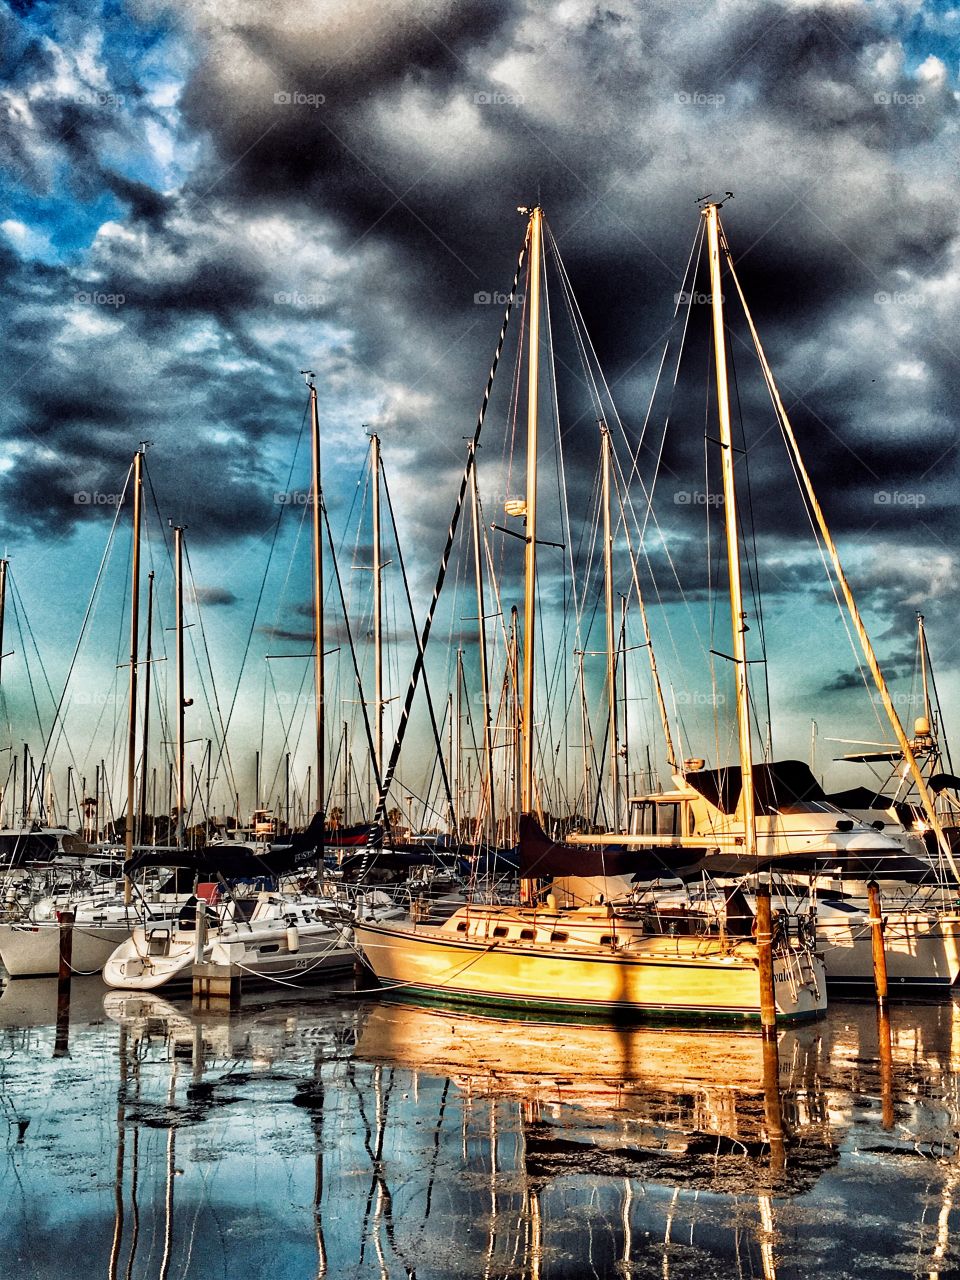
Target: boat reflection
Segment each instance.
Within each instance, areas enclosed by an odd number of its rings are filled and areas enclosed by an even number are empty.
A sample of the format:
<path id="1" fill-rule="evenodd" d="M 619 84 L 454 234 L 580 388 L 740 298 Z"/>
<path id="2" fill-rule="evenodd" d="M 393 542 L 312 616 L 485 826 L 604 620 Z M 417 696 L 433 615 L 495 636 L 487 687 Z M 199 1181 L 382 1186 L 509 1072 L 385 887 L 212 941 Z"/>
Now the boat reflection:
<path id="1" fill-rule="evenodd" d="M 869 1004 L 836 1003 L 824 1023 L 785 1032 L 767 1051 L 757 1035 L 527 1024 L 356 998 L 266 996 L 236 1012 L 215 1013 L 148 993 L 101 993 L 96 1005 L 75 984 L 68 1059 L 56 1058 L 56 983 L 14 984 L 17 1003 L 35 990 L 37 1010 L 0 1001 L 7 1096 L 19 1123 L 8 1150 L 17 1175 L 0 1233 L 0 1247 L 9 1250 L 48 1188 L 66 1179 L 71 1192 L 57 1208 L 86 1270 L 113 1280 L 205 1280 L 215 1265 L 226 1274 L 550 1280 L 579 1276 L 759 1275 L 784 1279 L 841 1273 L 849 1257 L 911 1259 L 907 1274 L 950 1275 L 960 1266 L 953 1209 L 960 1168 L 960 1005 L 897 1008 L 885 1030 Z M 18 1046 L 14 1023 L 32 1020 L 28 1044 Z M 52 1263 L 34 1269 L 40 1280 L 59 1274 Z"/>

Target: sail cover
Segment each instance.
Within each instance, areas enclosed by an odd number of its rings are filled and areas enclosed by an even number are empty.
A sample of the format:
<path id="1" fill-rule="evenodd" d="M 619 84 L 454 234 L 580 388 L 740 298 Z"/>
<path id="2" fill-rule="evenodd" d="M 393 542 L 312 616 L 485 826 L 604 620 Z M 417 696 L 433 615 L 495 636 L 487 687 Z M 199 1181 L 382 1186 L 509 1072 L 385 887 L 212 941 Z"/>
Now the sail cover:
<path id="1" fill-rule="evenodd" d="M 786 809 L 799 804 L 828 801 L 826 795 L 806 763 L 795 760 L 787 760 L 754 765 L 753 773 L 756 815 L 762 815 Z M 693 787 L 711 804 L 725 814 L 734 814 L 741 796 L 742 778 L 740 766 L 727 766 L 718 769 L 693 771 L 685 774 L 685 781 Z"/>

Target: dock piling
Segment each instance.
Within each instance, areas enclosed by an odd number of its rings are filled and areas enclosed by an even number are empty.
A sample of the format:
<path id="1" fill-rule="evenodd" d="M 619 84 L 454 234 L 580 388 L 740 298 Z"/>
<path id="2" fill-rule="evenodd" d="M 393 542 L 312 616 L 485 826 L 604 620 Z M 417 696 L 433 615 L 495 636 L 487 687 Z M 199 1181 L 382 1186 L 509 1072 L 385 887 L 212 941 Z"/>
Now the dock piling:
<path id="1" fill-rule="evenodd" d="M 873 971 L 878 1009 L 885 1013 L 888 1007 L 888 985 L 883 933 L 883 924 L 880 901 L 879 887 L 876 881 L 871 880 L 868 884 L 869 909 L 872 941 Z"/>
<path id="2" fill-rule="evenodd" d="M 762 885 L 757 887 L 756 898 L 756 938 L 759 964 L 761 1032 L 764 1040 L 776 1040 L 776 1002 L 774 980 L 772 945 L 773 941 L 770 888 Z"/>
<path id="3" fill-rule="evenodd" d="M 53 1057 L 66 1057 L 69 1052 L 69 1023 L 72 973 L 72 948 L 75 913 L 70 909 L 59 912 L 59 947 L 57 1001 L 57 1016 Z"/>

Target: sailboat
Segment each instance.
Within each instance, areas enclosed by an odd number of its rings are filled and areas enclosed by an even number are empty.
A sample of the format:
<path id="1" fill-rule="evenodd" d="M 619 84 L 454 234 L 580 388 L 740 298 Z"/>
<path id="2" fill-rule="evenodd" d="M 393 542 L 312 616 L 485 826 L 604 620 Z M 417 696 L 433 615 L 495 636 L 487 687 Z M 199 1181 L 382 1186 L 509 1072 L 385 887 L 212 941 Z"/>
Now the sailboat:
<path id="1" fill-rule="evenodd" d="M 637 909 L 632 902 L 601 901 L 574 908 L 560 906 L 553 894 L 538 902 L 528 880 L 522 905 L 467 904 L 441 924 L 359 924 L 355 936 L 380 984 L 416 997 L 494 1006 L 517 1006 L 551 1016 L 684 1020 L 758 1020 L 761 1014 L 760 955 L 756 940 L 716 926 L 709 913 L 692 911 L 668 916 Z M 520 731 L 521 811 L 529 816 L 534 810 L 534 686 L 537 588 L 538 415 L 543 209 L 529 209 L 525 248 L 529 254 L 527 298 L 529 326 L 526 499 L 514 509 L 525 517 L 523 664 Z M 792 1020 L 816 1016 L 827 1007 L 822 964 L 810 947 L 780 931 L 774 948 L 773 973 L 777 1019 Z M 739 564 L 731 472 L 731 498 L 725 511 L 735 555 L 731 555 L 731 593 L 735 601 L 734 643 L 740 653 L 741 757 L 745 779 L 752 777 L 740 608 L 736 603 L 739 590 Z M 724 362 L 721 390 L 721 432 L 729 433 Z M 473 445 L 467 459 L 467 482 L 476 457 Z M 756 836 L 752 824 L 747 853 L 755 854 Z"/>
<path id="2" fill-rule="evenodd" d="M 933 759 L 929 696 L 924 697 L 925 715 L 918 718 L 913 739 L 908 738 L 896 712 L 756 332 L 719 219 L 719 204 L 704 207 L 710 263 L 710 295 L 717 374 L 724 512 L 734 631 L 733 659 L 736 670 L 738 729 L 741 752 L 740 764 L 707 769 L 703 760 L 677 760 L 664 722 L 674 788 L 631 797 L 629 832 L 598 836 L 570 837 L 571 843 L 673 851 L 705 851 L 699 869 L 721 882 L 750 876 L 763 869 L 776 874 L 782 903 L 793 913 L 808 901 L 829 980 L 845 986 L 873 987 L 873 957 L 866 884 L 873 879 L 882 885 L 885 945 L 890 982 L 895 986 L 950 988 L 960 975 L 960 916 L 955 909 L 957 871 L 950 843 L 930 793 L 947 777 L 929 777 Z M 724 294 L 732 289 L 738 296 L 807 509 L 832 564 L 833 573 L 896 739 L 896 745 L 866 758 L 892 760 L 916 789 L 919 808 L 936 861 L 911 834 L 848 796 L 827 794 L 806 764 L 792 759 L 752 764 L 747 689 L 746 623 L 739 586 L 737 530 L 729 515 L 735 508 L 726 377 Z M 567 898 L 587 895 L 595 885 L 574 877 L 561 882 Z M 927 653 L 921 617 L 919 624 L 919 649 L 925 689 Z M 635 888 L 630 880 L 620 886 L 624 892 Z"/>

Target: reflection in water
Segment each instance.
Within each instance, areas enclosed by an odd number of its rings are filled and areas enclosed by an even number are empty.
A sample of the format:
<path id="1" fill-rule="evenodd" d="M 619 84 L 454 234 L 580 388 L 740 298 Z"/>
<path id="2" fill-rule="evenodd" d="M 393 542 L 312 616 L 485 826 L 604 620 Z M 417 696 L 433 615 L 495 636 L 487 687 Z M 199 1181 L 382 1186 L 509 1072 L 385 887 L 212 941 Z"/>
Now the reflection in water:
<path id="1" fill-rule="evenodd" d="M 817 1027 L 784 1033 L 774 1047 L 749 1034 L 542 1026 L 313 993 L 308 1001 L 269 996 L 234 1015 L 203 1012 L 150 995 L 104 994 L 100 983 L 74 982 L 68 1025 L 58 1013 L 55 980 L 12 983 L 0 998 L 0 1058 L 8 1131 L 0 1244 L 5 1259 L 30 1257 L 29 1275 L 51 1280 L 65 1270 L 123 1280 L 173 1280 L 180 1277 L 469 1277 L 554 1280 L 585 1276 L 642 1277 L 893 1275 L 948 1277 L 959 1269 L 954 1202 L 960 1178 L 960 1024 L 954 1003 L 898 1009 L 879 1022 L 871 1004 L 838 1003 Z"/>

